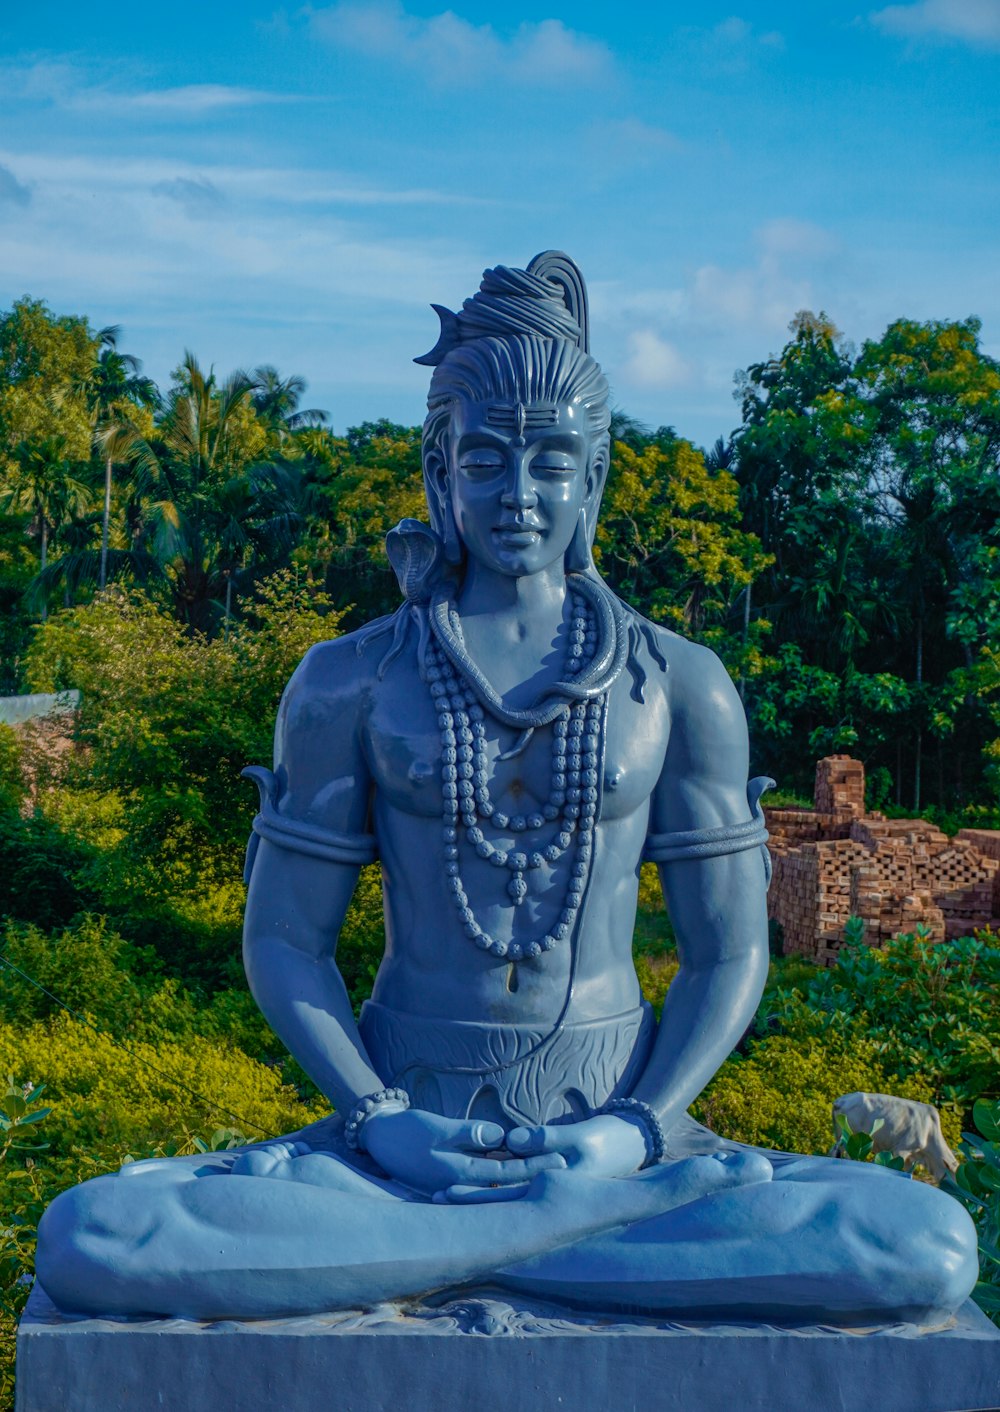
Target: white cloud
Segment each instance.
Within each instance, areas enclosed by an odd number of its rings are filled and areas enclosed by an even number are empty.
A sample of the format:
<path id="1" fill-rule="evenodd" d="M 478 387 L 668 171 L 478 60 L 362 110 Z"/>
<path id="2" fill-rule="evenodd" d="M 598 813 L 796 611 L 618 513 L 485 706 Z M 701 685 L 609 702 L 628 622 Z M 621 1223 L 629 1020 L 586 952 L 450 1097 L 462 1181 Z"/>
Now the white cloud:
<path id="1" fill-rule="evenodd" d="M 215 184 L 203 177 L 188 178 L 178 177 L 173 179 L 155 183 L 152 188 L 153 193 L 166 198 L 177 203 L 189 217 L 196 218 L 210 216 L 218 212 L 225 204 L 225 197 Z"/>
<path id="2" fill-rule="evenodd" d="M 760 30 L 751 22 L 734 14 L 708 29 L 689 27 L 682 32 L 691 36 L 706 54 L 710 54 L 725 64 L 727 69 L 744 66 L 747 56 L 754 50 L 760 48 L 778 51 L 785 49 L 784 36 L 777 30 Z"/>
<path id="3" fill-rule="evenodd" d="M 201 204 L 205 209 L 215 189 L 218 201 L 229 200 L 246 204 L 277 202 L 293 207 L 418 205 L 453 205 L 492 206 L 494 201 L 428 188 L 400 188 L 364 186 L 338 172 L 312 168 L 239 167 L 216 164 L 187 164 L 160 158 L 137 160 L 128 158 L 72 156 L 0 151 L 0 162 L 12 159 L 33 183 L 67 191 L 82 186 L 118 194 L 132 189 Z"/>
<path id="4" fill-rule="evenodd" d="M 912 38 L 935 37 L 954 39 L 986 47 L 1000 47 L 1000 0 L 918 0 L 918 3 L 893 5 L 870 14 L 871 21 L 886 32 Z"/>
<path id="5" fill-rule="evenodd" d="M 157 115 L 174 118 L 203 116 L 214 111 L 276 103 L 300 101 L 296 96 L 237 86 L 214 84 L 197 84 L 158 88 L 137 89 L 117 81 L 94 83 L 84 69 L 72 63 L 43 61 L 29 64 L 0 64 L 0 90 L 8 97 L 30 102 L 45 102 L 62 109 Z"/>
<path id="6" fill-rule="evenodd" d="M 686 386 L 693 380 L 693 367 L 676 347 L 653 330 L 648 328 L 633 331 L 628 337 L 628 357 L 622 369 L 622 375 L 629 382 L 639 387 L 665 389 Z"/>
<path id="7" fill-rule="evenodd" d="M 684 151 L 685 144 L 677 135 L 667 129 L 647 123 L 636 117 L 606 123 L 600 128 L 601 135 L 621 149 L 636 155 L 651 155 Z"/>
<path id="8" fill-rule="evenodd" d="M 788 218 L 779 218 L 766 223 L 755 232 L 755 238 L 764 256 L 779 259 L 784 257 L 814 259 L 821 259 L 837 253 L 841 249 L 839 240 L 829 231 L 811 222 Z"/>
<path id="9" fill-rule="evenodd" d="M 74 106 L 120 108 L 126 111 L 145 111 L 173 116 L 198 115 L 224 108 L 255 106 L 264 104 L 299 101 L 295 96 L 235 86 L 208 84 L 197 84 L 128 93 L 92 88 L 77 94 L 72 101 Z"/>
<path id="10" fill-rule="evenodd" d="M 13 205 L 24 207 L 29 204 L 31 197 L 30 189 L 19 181 L 9 167 L 0 165 L 0 205 Z"/>
<path id="11" fill-rule="evenodd" d="M 570 29 L 554 18 L 522 23 L 509 38 L 502 37 L 490 24 L 476 25 L 449 10 L 426 18 L 408 13 L 399 0 L 342 0 L 338 3 L 309 13 L 309 23 L 315 35 L 337 46 L 372 57 L 413 67 L 437 81 L 461 86 L 486 78 L 518 84 L 583 82 L 605 76 L 611 68 L 611 55 L 604 43 Z"/>

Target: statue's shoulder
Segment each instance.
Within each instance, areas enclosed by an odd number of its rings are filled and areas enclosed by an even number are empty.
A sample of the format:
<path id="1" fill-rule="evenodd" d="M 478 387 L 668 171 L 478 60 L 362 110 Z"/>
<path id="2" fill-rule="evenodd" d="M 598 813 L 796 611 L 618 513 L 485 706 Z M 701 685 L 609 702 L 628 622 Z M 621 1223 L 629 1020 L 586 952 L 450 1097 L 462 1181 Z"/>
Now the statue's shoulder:
<path id="1" fill-rule="evenodd" d="M 354 631 L 315 643 L 306 653 L 291 676 L 283 694 L 279 714 L 279 729 L 285 736 L 305 731 L 311 734 L 322 728 L 342 730 L 360 722 L 377 687 L 380 656 L 377 645 L 391 643 L 393 616 L 376 620 Z"/>
<path id="2" fill-rule="evenodd" d="M 713 650 L 643 616 L 629 607 L 628 612 L 633 624 L 632 637 L 642 644 L 643 665 L 651 678 L 660 680 L 674 721 L 690 720 L 701 735 L 727 736 L 739 731 L 744 718 L 742 705 L 731 678 L 722 661 Z"/>

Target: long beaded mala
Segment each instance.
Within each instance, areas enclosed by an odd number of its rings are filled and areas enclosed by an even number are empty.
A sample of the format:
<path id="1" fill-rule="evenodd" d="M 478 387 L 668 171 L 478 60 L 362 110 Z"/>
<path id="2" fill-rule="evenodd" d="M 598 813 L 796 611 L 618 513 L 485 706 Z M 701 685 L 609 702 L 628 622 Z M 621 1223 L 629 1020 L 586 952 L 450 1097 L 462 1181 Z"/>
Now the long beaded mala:
<path id="1" fill-rule="evenodd" d="M 551 781 L 547 801 L 538 812 L 513 816 L 499 811 L 490 798 L 484 709 L 467 683 L 432 639 L 428 647 L 426 675 L 437 710 L 441 740 L 444 856 L 448 890 L 468 936 L 480 949 L 513 961 L 540 955 L 571 934 L 585 891 L 591 866 L 597 806 L 601 727 L 605 703 L 605 693 L 569 704 L 553 721 Z M 529 892 L 525 874 L 558 860 L 576 843 L 565 895 L 556 923 L 537 940 L 510 943 L 492 936 L 475 918 L 460 873 L 460 842 L 462 835 L 478 856 L 510 874 L 506 887 L 512 906 L 520 906 Z M 597 634 L 593 611 L 583 596 L 574 592 L 566 668 L 571 678 L 580 674 L 595 654 Z M 517 835 L 542 829 L 547 822 L 556 825 L 548 841 L 532 849 L 502 848 L 486 839 L 483 826 L 488 822 L 496 829 Z M 448 614 L 453 633 L 461 641 L 461 623 L 453 606 Z"/>

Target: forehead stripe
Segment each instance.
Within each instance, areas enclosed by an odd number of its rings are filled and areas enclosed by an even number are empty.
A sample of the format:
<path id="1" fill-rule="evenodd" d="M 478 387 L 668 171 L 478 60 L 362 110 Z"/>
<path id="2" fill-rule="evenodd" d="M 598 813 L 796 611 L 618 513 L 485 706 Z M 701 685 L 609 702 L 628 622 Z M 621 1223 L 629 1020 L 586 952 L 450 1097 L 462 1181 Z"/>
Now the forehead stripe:
<path id="1" fill-rule="evenodd" d="M 537 427 L 555 424 L 558 420 L 558 408 L 554 406 L 529 405 L 508 405 L 492 405 L 487 408 L 486 419 L 488 424 L 501 427 L 517 428 L 520 432 L 524 427 Z"/>

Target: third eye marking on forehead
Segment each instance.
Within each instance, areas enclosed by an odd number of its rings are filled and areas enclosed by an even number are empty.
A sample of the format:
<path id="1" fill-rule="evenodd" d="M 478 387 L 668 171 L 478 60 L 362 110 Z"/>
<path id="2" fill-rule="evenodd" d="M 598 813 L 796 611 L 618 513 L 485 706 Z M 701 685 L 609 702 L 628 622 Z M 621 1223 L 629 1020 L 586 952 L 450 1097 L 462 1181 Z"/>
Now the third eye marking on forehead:
<path id="1" fill-rule="evenodd" d="M 535 428 L 553 425 L 558 421 L 559 411 L 558 406 L 533 404 L 527 407 L 524 403 L 491 405 L 486 409 L 486 424 L 507 430 L 512 430 L 520 437 L 526 428 Z"/>

